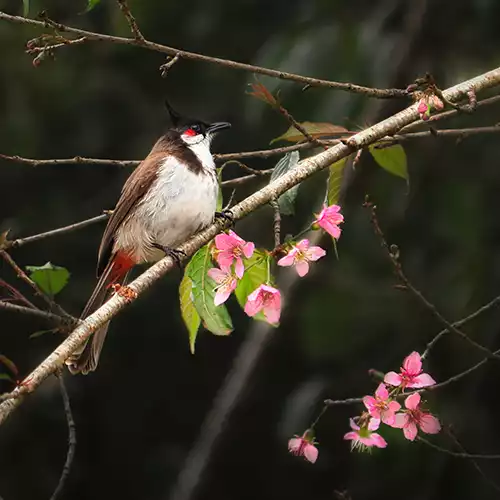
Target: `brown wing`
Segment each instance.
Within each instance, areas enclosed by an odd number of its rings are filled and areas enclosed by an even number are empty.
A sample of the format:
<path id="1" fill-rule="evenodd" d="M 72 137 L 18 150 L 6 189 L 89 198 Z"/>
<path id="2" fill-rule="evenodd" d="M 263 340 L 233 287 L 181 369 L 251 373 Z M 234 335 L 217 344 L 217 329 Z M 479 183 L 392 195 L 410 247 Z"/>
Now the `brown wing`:
<path id="1" fill-rule="evenodd" d="M 145 158 L 133 172 L 124 184 L 120 198 L 108 222 L 104 232 L 99 250 L 98 257 L 97 275 L 100 276 L 108 263 L 111 256 L 115 232 L 130 212 L 133 207 L 139 202 L 157 177 L 159 162 L 163 161 L 165 157 L 165 152 L 153 151 Z"/>

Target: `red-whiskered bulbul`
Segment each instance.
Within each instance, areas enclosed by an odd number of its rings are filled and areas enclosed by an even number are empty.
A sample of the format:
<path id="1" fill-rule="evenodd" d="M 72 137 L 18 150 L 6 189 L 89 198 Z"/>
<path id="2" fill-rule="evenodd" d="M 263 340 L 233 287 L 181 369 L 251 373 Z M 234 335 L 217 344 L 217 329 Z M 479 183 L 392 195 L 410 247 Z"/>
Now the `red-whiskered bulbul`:
<path id="1" fill-rule="evenodd" d="M 97 272 L 99 279 L 95 289 L 82 313 L 83 319 L 99 308 L 112 293 L 112 285 L 121 281 L 125 285 L 130 269 L 137 264 L 158 261 L 166 254 L 178 259 L 180 254 L 174 249 L 195 233 L 213 222 L 216 211 L 216 203 L 219 189 L 215 166 L 210 149 L 212 140 L 217 132 L 230 127 L 230 123 L 220 122 L 209 124 L 199 120 L 184 120 L 167 104 L 173 126 L 156 143 L 149 154 L 132 173 L 124 185 L 118 202 L 106 226 L 99 249 Z M 96 369 L 109 324 L 109 322 L 97 330 L 85 345 L 73 354 L 66 362 L 71 373 L 85 374 Z"/>

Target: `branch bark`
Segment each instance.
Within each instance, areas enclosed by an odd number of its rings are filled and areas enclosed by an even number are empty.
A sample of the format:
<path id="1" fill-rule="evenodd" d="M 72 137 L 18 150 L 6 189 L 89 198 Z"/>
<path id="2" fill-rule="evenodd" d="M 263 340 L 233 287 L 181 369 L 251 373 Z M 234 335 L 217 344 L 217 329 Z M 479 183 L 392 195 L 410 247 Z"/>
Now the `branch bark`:
<path id="1" fill-rule="evenodd" d="M 302 160 L 297 167 L 256 192 L 232 208 L 234 220 L 239 220 L 301 182 L 335 162 L 366 146 L 370 145 L 388 135 L 394 135 L 402 128 L 418 119 L 419 115 L 416 103 L 406 109 L 364 130 L 350 138 L 346 143 L 340 143 L 312 157 Z M 26 394 L 34 391 L 47 377 L 58 369 L 70 355 L 77 348 L 98 328 L 113 317 L 135 298 L 125 298 L 115 294 L 108 302 L 79 324 L 67 338 L 24 380 L 22 385 L 11 393 L 11 397 L 0 405 L 0 425 L 21 404 Z M 500 84 L 500 67 L 447 89 L 444 93 L 445 97 L 452 102 L 460 101 L 472 89 L 477 92 Z M 129 285 L 133 292 L 139 295 L 169 271 L 175 264 L 170 257 L 166 257 L 152 266 Z M 179 247 L 188 257 L 209 241 L 226 226 L 218 221 L 213 224 Z"/>

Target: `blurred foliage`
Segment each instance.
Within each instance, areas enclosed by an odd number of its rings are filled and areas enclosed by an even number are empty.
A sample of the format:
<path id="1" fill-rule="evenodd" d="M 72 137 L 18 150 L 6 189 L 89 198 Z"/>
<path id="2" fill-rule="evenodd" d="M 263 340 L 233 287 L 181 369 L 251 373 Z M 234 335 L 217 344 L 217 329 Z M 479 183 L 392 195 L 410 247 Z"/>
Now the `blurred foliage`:
<path id="1" fill-rule="evenodd" d="M 331 250 L 292 291 L 284 316 L 223 436 L 196 499 L 332 499 L 345 489 L 353 500 L 376 498 L 437 499 L 497 498 L 497 494 L 470 463 L 404 440 L 398 430 L 384 432 L 390 447 L 371 456 L 352 454 L 342 437 L 358 408 L 340 407 L 329 411 L 316 429 L 321 452 L 315 466 L 287 454 L 287 439 L 307 428 L 324 398 L 358 397 L 376 388 L 367 371 L 396 369 L 407 353 L 422 349 L 441 327 L 409 294 L 397 290 L 390 265 L 372 230 L 363 200 L 370 193 L 389 241 L 398 244 L 406 273 L 445 316 L 458 320 L 500 292 L 500 249 L 498 139 L 492 134 L 464 139 L 431 138 L 405 143 L 411 186 L 381 170 L 369 154 L 363 154 L 342 203 L 346 221 L 338 245 L 339 261 Z M 327 79 L 384 87 L 404 87 L 429 70 L 442 89 L 498 65 L 500 2 L 493 0 L 450 1 L 274 0 L 164 2 L 129 0 L 133 12 L 146 38 L 175 47 Z M 232 132 L 219 138 L 215 148 L 221 152 L 261 149 L 290 126 L 278 113 L 247 95 L 253 75 L 213 65 L 180 60 L 162 80 L 159 69 L 165 57 L 142 49 L 95 42 L 63 48 L 35 69 L 24 51 L 26 42 L 41 34 L 39 29 L 0 22 L 0 152 L 38 158 L 85 156 L 126 159 L 144 157 L 169 120 L 162 106 L 165 96 L 186 115 L 233 122 Z M 201 333 L 192 357 L 178 305 L 179 273 L 174 271 L 114 320 L 98 372 L 68 380 L 78 435 L 76 458 L 64 499 L 167 498 L 209 407 L 252 323 L 234 302 L 228 304 L 235 332 L 223 338 Z M 130 171 L 112 166 L 67 165 L 35 168 L 1 161 L 0 233 L 10 228 L 9 238 L 29 235 L 91 217 L 112 208 Z M 0 495 L 7 500 L 50 496 L 58 480 L 66 451 L 67 429 L 56 381 L 47 381 L 0 429 Z M 491 362 L 469 378 L 429 396 L 429 404 L 469 451 L 498 453 L 498 366 Z M 355 130 L 393 113 L 406 103 L 399 101 L 376 101 L 344 92 L 311 88 L 304 91 L 299 84 L 263 77 L 261 81 L 299 121 L 327 122 Z M 19 265 L 51 260 L 73 274 L 60 299 L 64 308 L 78 316 L 95 283 L 94 268 L 102 227 L 92 226 L 77 232 L 40 241 L 12 251 Z M 35 319 L 2 312 L 1 351 L 24 375 L 62 340 L 56 335 L 28 338 L 43 326 Z M 103 0 L 84 16 L 87 1 L 31 0 L 30 18 L 44 8 L 52 19 L 88 29 L 130 37 L 128 26 L 114 0 Z M 481 356 L 450 335 L 433 350 L 426 368 L 439 382 L 469 366 Z M 324 200 L 326 172 L 304 183 L 298 191 L 294 217 L 284 217 L 282 235 L 299 231 Z M 237 233 L 261 246 L 272 247 L 272 209 L 268 206 L 238 224 Z M 499 311 L 494 309 L 465 328 L 473 338 L 492 348 L 499 348 Z M 498 106 L 446 122 L 449 127 L 488 125 L 498 122 Z M 0 10 L 21 15 L 21 0 L 0 0 Z M 1 277 L 31 294 L 2 263 Z M 484 473 L 496 481 L 497 462 L 480 462 Z M 238 201 L 263 184 L 259 180 L 236 191 Z M 277 159 L 247 161 L 252 168 L 271 168 Z M 238 166 L 227 166 L 223 175 L 238 175 Z M 11 382 L 0 380 L 0 390 L 10 389 Z M 443 436 L 437 442 L 452 447 Z"/>

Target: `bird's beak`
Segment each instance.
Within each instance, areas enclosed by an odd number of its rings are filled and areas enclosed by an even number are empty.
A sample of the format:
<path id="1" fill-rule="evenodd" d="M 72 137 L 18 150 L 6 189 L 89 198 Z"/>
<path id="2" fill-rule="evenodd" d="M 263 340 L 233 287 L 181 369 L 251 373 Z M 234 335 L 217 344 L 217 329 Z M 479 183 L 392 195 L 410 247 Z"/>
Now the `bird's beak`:
<path id="1" fill-rule="evenodd" d="M 227 129 L 231 127 L 231 124 L 227 122 L 216 122 L 209 125 L 206 130 L 208 133 L 212 133 Z"/>

